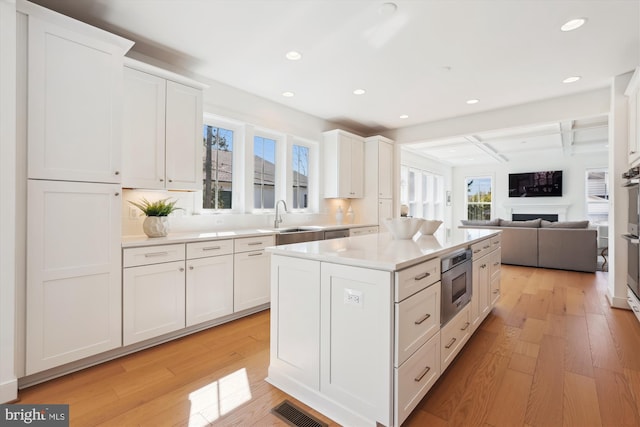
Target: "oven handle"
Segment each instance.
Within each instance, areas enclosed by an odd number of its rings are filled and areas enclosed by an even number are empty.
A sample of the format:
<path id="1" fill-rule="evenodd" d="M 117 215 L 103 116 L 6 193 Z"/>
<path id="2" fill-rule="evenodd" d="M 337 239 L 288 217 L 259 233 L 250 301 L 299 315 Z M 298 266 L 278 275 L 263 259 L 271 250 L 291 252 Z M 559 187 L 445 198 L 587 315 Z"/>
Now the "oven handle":
<path id="1" fill-rule="evenodd" d="M 640 238 L 637 236 L 629 235 L 625 234 L 621 236 L 621 237 L 626 240 L 630 243 L 636 245 L 640 244 Z"/>

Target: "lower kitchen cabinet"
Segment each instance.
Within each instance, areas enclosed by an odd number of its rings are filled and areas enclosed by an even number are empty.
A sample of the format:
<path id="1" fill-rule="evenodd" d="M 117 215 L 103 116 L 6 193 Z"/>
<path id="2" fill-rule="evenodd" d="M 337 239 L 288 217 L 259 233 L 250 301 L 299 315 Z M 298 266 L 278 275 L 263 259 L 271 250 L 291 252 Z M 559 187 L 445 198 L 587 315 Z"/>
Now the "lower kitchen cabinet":
<path id="1" fill-rule="evenodd" d="M 456 316 L 443 326 L 440 332 L 441 342 L 441 360 L 440 367 L 443 372 L 448 367 L 451 362 L 460 351 L 469 338 L 472 332 L 470 314 L 470 304 L 467 304 Z"/>
<path id="2" fill-rule="evenodd" d="M 187 260 L 186 281 L 186 326 L 190 326 L 221 317 L 233 313 L 233 254 Z"/>
<path id="3" fill-rule="evenodd" d="M 123 345 L 128 345 L 181 329 L 185 327 L 185 273 L 184 260 L 126 268 L 123 273 Z"/>
<path id="4" fill-rule="evenodd" d="M 233 263 L 234 269 L 234 312 L 252 308 L 270 302 L 270 255 L 263 250 L 266 247 L 275 245 L 275 238 L 271 235 L 252 238 L 247 238 L 235 239 L 235 251 Z"/>
<path id="5" fill-rule="evenodd" d="M 28 180 L 26 318 L 26 374 L 29 375 L 116 348 L 121 345 L 121 281 L 120 232 L 121 206 L 120 185 L 112 184 L 35 180 Z"/>

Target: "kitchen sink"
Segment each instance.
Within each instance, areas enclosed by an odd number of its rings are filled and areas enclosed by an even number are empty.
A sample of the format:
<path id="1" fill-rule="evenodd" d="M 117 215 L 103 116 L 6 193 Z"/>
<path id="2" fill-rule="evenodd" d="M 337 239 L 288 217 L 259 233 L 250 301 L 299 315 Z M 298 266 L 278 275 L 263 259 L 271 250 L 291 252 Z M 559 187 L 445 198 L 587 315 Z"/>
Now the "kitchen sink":
<path id="1" fill-rule="evenodd" d="M 276 245 L 280 245 L 304 242 L 319 240 L 324 240 L 324 230 L 313 228 L 285 228 L 283 229 L 279 229 L 275 236 Z"/>

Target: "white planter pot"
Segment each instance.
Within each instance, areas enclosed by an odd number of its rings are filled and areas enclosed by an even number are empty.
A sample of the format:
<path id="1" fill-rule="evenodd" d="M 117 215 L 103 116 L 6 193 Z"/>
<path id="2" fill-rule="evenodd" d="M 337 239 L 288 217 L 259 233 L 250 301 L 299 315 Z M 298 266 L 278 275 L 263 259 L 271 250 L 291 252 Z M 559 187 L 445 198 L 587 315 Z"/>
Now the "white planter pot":
<path id="1" fill-rule="evenodd" d="M 146 217 L 143 223 L 143 230 L 145 234 L 149 237 L 162 237 L 167 236 L 169 229 L 169 224 L 167 216 L 150 216 Z"/>

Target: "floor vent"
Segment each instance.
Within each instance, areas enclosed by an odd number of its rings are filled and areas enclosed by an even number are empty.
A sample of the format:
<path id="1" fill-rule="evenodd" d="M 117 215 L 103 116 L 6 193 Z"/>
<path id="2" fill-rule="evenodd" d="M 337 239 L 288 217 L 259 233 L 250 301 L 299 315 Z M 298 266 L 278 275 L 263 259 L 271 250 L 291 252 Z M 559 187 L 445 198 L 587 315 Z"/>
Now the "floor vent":
<path id="1" fill-rule="evenodd" d="M 288 424 L 295 427 L 327 427 L 327 424 L 322 422 L 316 418 L 286 400 L 285 400 L 270 411 Z"/>

